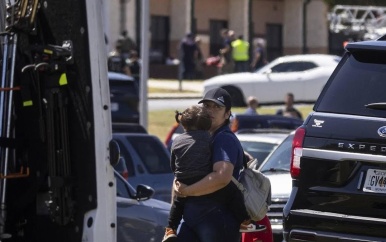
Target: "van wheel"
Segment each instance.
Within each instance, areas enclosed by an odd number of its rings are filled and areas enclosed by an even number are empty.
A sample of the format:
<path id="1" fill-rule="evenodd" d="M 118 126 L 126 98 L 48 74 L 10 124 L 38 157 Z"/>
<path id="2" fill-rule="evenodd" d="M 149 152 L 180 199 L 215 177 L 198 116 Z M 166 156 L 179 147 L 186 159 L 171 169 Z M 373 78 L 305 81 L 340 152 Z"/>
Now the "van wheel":
<path id="1" fill-rule="evenodd" d="M 246 106 L 242 92 L 237 88 L 233 86 L 226 86 L 222 87 L 224 89 L 230 94 L 232 102 L 232 106 L 238 107 L 242 107 Z"/>

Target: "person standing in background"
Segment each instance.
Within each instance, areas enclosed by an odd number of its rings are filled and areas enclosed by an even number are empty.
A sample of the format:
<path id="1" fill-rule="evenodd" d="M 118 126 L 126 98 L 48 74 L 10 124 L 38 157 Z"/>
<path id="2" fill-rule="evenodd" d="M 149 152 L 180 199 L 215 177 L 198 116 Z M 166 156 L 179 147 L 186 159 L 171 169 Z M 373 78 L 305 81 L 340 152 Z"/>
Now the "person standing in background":
<path id="1" fill-rule="evenodd" d="M 180 67 L 180 79 L 187 79 L 191 80 L 195 78 L 196 65 L 196 61 L 198 54 L 198 48 L 196 43 L 195 38 L 193 33 L 189 33 L 182 39 L 179 50 L 180 52 L 180 58 L 181 62 Z"/>
<path id="2" fill-rule="evenodd" d="M 249 70 L 249 64 L 248 66 L 249 60 L 249 42 L 243 40 L 243 36 L 239 34 L 238 38 L 231 43 L 232 49 L 232 58 L 235 64 L 234 67 L 234 72 L 248 72 Z"/>
<path id="3" fill-rule="evenodd" d="M 234 65 L 231 54 L 232 54 L 232 48 L 231 44 L 232 40 L 232 36 L 234 36 L 234 31 L 226 29 L 221 30 L 221 35 L 223 39 L 223 45 L 219 52 L 220 56 L 220 65 L 219 74 L 225 74 L 232 73 L 234 68 Z"/>
<path id="4" fill-rule="evenodd" d="M 139 60 L 138 52 L 135 50 L 131 50 L 130 53 L 130 57 L 127 62 L 130 72 L 130 74 L 134 79 L 137 85 L 137 86 L 139 90 L 140 84 L 140 74 L 141 64 Z"/>
<path id="5" fill-rule="evenodd" d="M 195 60 L 196 78 L 198 79 L 202 79 L 204 75 L 203 74 L 204 70 L 204 66 L 205 62 L 201 49 L 201 40 L 199 37 L 195 37 L 195 40 L 197 48 L 197 57 Z"/>
<path id="6" fill-rule="evenodd" d="M 134 41 L 128 36 L 128 32 L 125 30 L 121 32 L 121 35 L 119 39 L 118 40 L 119 45 L 120 43 L 121 48 L 121 52 L 125 59 L 131 58 L 130 57 L 130 52 L 137 49 L 137 47 Z"/>
<path id="7" fill-rule="evenodd" d="M 253 73 L 262 67 L 267 64 L 266 56 L 264 46 L 263 40 L 259 39 L 261 40 L 257 40 L 253 58 L 251 64 L 251 68 Z"/>
<path id="8" fill-rule="evenodd" d="M 256 115 L 258 114 L 256 110 L 258 108 L 259 104 L 257 98 L 253 96 L 250 96 L 247 101 L 247 105 L 248 105 L 247 109 L 245 110 L 245 114 L 252 115 Z"/>
<path id="9" fill-rule="evenodd" d="M 108 71 L 122 73 L 128 75 L 132 74 L 130 72 L 129 66 L 127 65 L 125 56 L 122 53 L 121 48 L 121 44 L 118 40 L 117 42 L 114 50 L 109 53 L 108 60 Z"/>
<path id="10" fill-rule="evenodd" d="M 277 110 L 276 115 L 291 117 L 302 119 L 302 114 L 293 106 L 294 102 L 294 97 L 293 93 L 287 93 L 285 99 L 285 107 L 282 109 Z"/>

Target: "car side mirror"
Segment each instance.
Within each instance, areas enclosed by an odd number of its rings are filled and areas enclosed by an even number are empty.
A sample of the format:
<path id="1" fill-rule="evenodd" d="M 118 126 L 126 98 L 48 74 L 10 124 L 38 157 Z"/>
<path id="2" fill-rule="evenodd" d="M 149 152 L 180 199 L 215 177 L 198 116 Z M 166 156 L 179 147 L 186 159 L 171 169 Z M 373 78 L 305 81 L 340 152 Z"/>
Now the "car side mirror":
<path id="1" fill-rule="evenodd" d="M 137 187 L 136 192 L 135 199 L 143 201 L 143 200 L 147 200 L 151 198 L 154 194 L 155 193 L 154 189 L 149 186 L 141 184 L 140 183 Z"/>
<path id="2" fill-rule="evenodd" d="M 120 155 L 120 148 L 118 142 L 116 140 L 112 139 L 109 143 L 109 153 L 110 163 L 113 167 L 117 165 L 119 163 Z"/>

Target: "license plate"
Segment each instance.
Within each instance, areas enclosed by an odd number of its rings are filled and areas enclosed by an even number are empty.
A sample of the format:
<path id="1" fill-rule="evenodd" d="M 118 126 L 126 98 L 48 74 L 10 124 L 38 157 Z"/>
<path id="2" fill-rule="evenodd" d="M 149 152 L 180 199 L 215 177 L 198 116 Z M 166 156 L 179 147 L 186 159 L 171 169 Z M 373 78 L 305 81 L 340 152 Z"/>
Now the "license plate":
<path id="1" fill-rule="evenodd" d="M 119 110 L 119 104 L 117 103 L 111 103 L 111 111 L 115 112 Z"/>
<path id="2" fill-rule="evenodd" d="M 386 193 L 386 170 L 370 169 L 368 169 L 363 189 L 364 192 L 385 193 Z"/>

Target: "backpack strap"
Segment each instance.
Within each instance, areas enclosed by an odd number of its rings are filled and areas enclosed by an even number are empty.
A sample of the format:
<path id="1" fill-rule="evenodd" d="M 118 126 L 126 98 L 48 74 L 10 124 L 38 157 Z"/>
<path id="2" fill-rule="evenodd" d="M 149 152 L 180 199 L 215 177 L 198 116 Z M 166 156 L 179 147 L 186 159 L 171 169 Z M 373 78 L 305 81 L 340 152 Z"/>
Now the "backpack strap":
<path id="1" fill-rule="evenodd" d="M 232 180 L 239 190 L 244 191 L 245 189 L 242 183 L 241 183 L 236 179 L 232 176 Z"/>
<path id="2" fill-rule="evenodd" d="M 249 159 L 247 155 L 245 153 L 243 149 L 243 165 L 244 169 L 247 169 L 248 167 L 248 163 Z"/>

